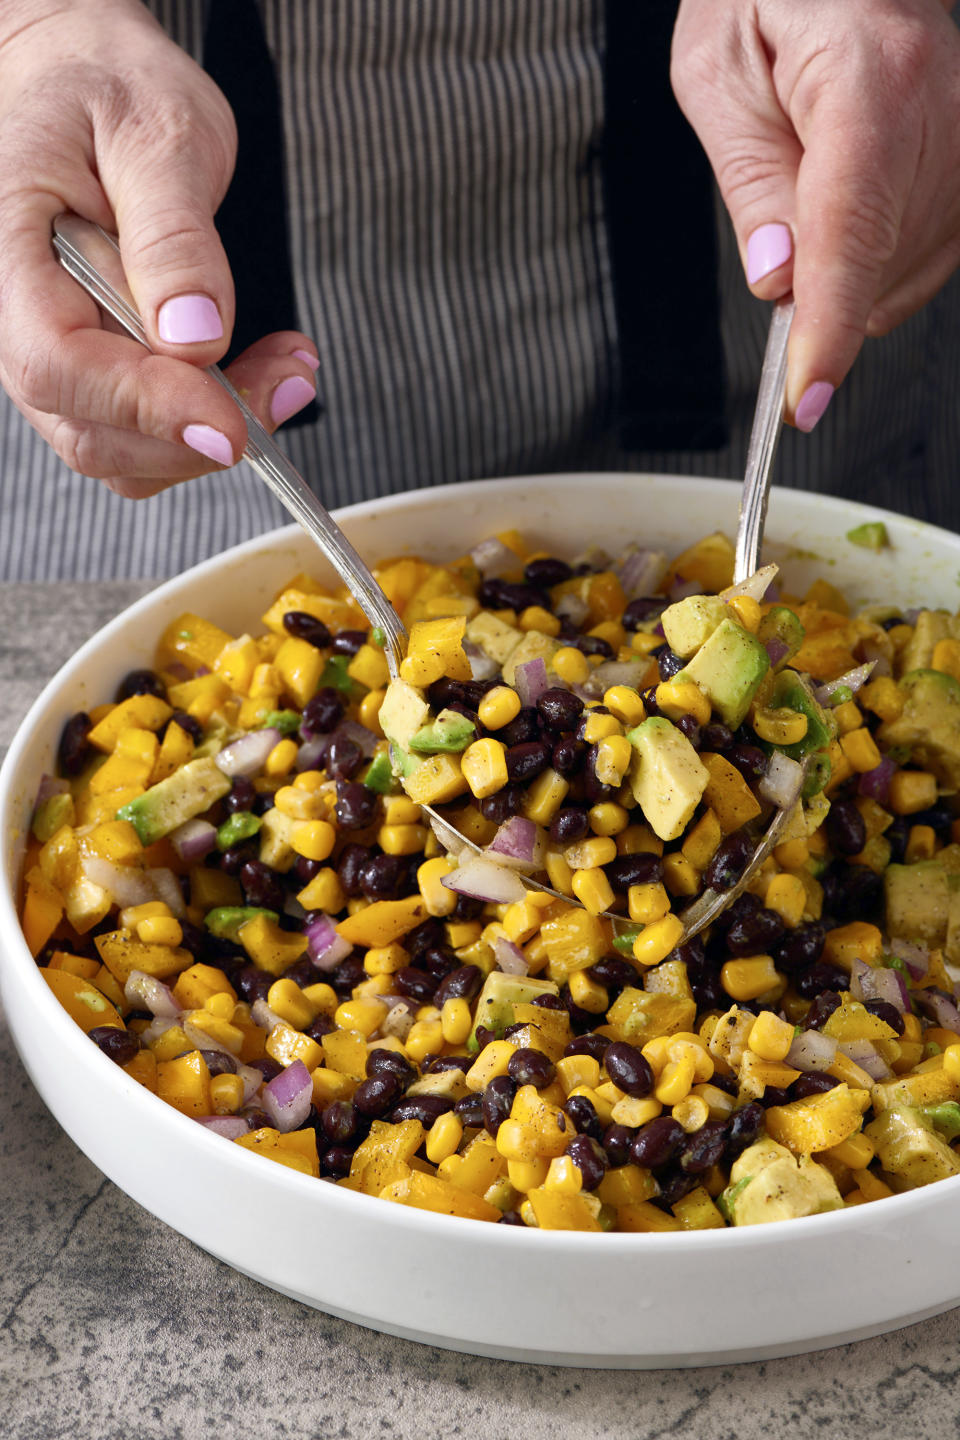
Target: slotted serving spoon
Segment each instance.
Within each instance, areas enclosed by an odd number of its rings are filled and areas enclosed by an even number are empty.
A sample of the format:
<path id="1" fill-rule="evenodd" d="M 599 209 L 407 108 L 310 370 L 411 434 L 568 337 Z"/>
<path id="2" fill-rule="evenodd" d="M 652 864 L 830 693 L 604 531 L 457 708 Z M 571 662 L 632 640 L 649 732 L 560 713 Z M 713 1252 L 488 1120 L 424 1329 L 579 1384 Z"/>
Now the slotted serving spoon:
<path id="1" fill-rule="evenodd" d="M 385 637 L 385 654 L 391 678 L 396 679 L 408 643 L 405 627 L 372 573 L 283 451 L 279 448 L 228 379 L 215 364 L 205 371 L 230 395 L 245 419 L 248 439 L 243 456 L 299 524 L 315 540 L 368 619 Z M 734 584 L 755 572 L 762 536 L 772 463 L 782 419 L 786 368 L 786 349 L 793 309 L 792 301 L 776 304 L 767 344 L 749 450 L 737 541 Z M 128 286 L 117 241 L 101 227 L 67 211 L 53 221 L 53 247 L 63 267 L 129 335 L 149 349 L 149 339 Z M 684 912 L 685 940 L 698 933 L 735 899 L 777 842 L 789 811 L 778 810 L 746 871 L 734 888 L 722 892 L 706 891 Z M 422 806 L 437 837 L 453 854 L 484 852 L 430 806 Z M 577 906 L 579 902 L 526 875 L 522 881 Z M 609 916 L 622 923 L 623 916 Z"/>

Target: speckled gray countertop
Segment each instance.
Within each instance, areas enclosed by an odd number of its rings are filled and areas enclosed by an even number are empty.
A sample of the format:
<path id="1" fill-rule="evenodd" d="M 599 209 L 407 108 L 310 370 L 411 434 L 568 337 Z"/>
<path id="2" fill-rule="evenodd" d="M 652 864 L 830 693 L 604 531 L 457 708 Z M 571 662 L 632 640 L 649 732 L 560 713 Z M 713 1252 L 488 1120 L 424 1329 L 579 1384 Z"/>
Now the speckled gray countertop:
<path id="1" fill-rule="evenodd" d="M 432 1440 L 452 1436 L 534 1440 L 678 1437 L 724 1440 L 841 1435 L 879 1440 L 958 1435 L 960 1427 L 960 1310 L 858 1345 L 760 1364 L 680 1371 L 610 1372 L 513 1364 L 458 1355 L 379 1335 L 304 1307 L 227 1268 L 138 1207 L 93 1167 L 53 1121 L 26 1077 L 0 1018 L 0 1434 L 7 1440 L 228 1440 L 235 1435 L 261 1440 Z M 4 748 L 45 679 L 102 623 L 148 587 L 116 583 L 96 586 L 0 586 L 0 749 Z M 722 1297 L 713 1297 L 718 1325 L 723 1326 Z"/>

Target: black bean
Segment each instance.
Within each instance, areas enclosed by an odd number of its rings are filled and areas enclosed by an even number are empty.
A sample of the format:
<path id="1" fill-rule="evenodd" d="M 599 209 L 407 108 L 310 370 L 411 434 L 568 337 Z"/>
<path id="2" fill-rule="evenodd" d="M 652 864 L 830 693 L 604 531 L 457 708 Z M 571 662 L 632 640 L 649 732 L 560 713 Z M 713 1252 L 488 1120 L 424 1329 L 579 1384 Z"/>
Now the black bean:
<path id="1" fill-rule="evenodd" d="M 899 864 L 904 862 L 911 824 L 914 817 L 896 816 L 893 821 L 883 833 L 891 848 L 890 864 Z"/>
<path id="2" fill-rule="evenodd" d="M 440 1009 L 446 1000 L 455 998 L 474 999 L 482 987 L 483 981 L 483 974 L 479 967 L 472 965 L 464 965 L 451 972 L 441 979 L 433 995 L 432 1003 Z"/>
<path id="3" fill-rule="evenodd" d="M 783 920 L 777 912 L 762 906 L 751 914 L 735 920 L 728 930 L 726 940 L 729 953 L 736 956 L 768 953 L 772 945 L 783 935 L 785 928 Z"/>
<path id="4" fill-rule="evenodd" d="M 904 1018 L 900 1011 L 890 1002 L 879 999 L 868 999 L 863 1002 L 866 1010 L 889 1025 L 895 1030 L 898 1036 L 902 1036 L 905 1031 L 905 1025 Z"/>
<path id="5" fill-rule="evenodd" d="M 580 1135 L 585 1135 L 601 1143 L 604 1135 L 604 1127 L 591 1101 L 584 1095 L 571 1095 L 566 1100 L 563 1108 L 571 1119 Z"/>
<path id="6" fill-rule="evenodd" d="M 329 1034 L 338 1028 L 330 1017 L 319 1014 L 306 1031 L 310 1038 L 319 1043 L 325 1035 Z"/>
<path id="7" fill-rule="evenodd" d="M 454 1112 L 461 1121 L 465 1128 L 480 1128 L 484 1125 L 483 1102 L 481 1093 L 472 1093 L 463 1097 L 454 1104 Z"/>
<path id="8" fill-rule="evenodd" d="M 671 1207 L 697 1186 L 699 1177 L 689 1173 L 678 1164 L 669 1167 L 657 1177 L 660 1190 L 659 1196 L 654 1203 L 669 1213 Z"/>
<path id="9" fill-rule="evenodd" d="M 804 1027 L 808 1029 L 821 1030 L 834 1012 L 839 1008 L 841 1003 L 840 994 L 833 990 L 823 990 L 813 1000 L 804 1019 Z"/>
<path id="10" fill-rule="evenodd" d="M 335 806 L 336 825 L 345 830 L 363 829 L 372 823 L 377 813 L 378 794 L 362 783 L 350 781 L 338 781 L 337 786 L 337 800 Z"/>
<path id="11" fill-rule="evenodd" d="M 396 993 L 413 999 L 422 1004 L 431 1002 L 438 987 L 439 981 L 438 977 L 414 966 L 405 966 L 393 974 L 392 983 Z"/>
<path id="12" fill-rule="evenodd" d="M 330 777 L 337 780 L 351 780 L 365 763 L 363 750 L 357 742 L 345 736 L 336 736 L 330 740 L 326 751 L 325 768 Z"/>
<path id="13" fill-rule="evenodd" d="M 509 1117 L 513 1101 L 518 1088 L 517 1082 L 509 1075 L 502 1075 L 492 1078 L 482 1092 L 482 1108 L 484 1125 L 489 1134 L 496 1136 L 501 1124 Z"/>
<path id="14" fill-rule="evenodd" d="M 785 1105 L 792 1097 L 791 1092 L 785 1088 L 767 1085 L 761 1098 L 761 1103 L 764 1109 L 771 1107 Z"/>
<path id="15" fill-rule="evenodd" d="M 582 1184 L 585 1191 L 593 1191 L 601 1183 L 608 1167 L 607 1157 L 599 1143 L 586 1135 L 578 1134 L 571 1142 L 566 1153 L 575 1166 L 579 1169 L 582 1177 Z"/>
<path id="16" fill-rule="evenodd" d="M 151 695 L 165 700 L 167 692 L 163 680 L 151 669 L 137 669 L 129 672 L 123 679 L 118 687 L 115 698 L 117 703 L 137 695 Z"/>
<path id="17" fill-rule="evenodd" d="M 370 854 L 367 848 L 355 843 L 349 843 L 342 850 L 336 867 L 339 880 L 348 898 L 354 898 L 362 894 L 362 875 Z"/>
<path id="18" fill-rule="evenodd" d="M 794 983 L 799 995 L 805 999 L 813 1000 L 823 992 L 836 991 L 848 988 L 849 976 L 840 968 L 826 962 L 818 962 L 796 977 Z"/>
<path id="19" fill-rule="evenodd" d="M 701 750 L 722 753 L 728 749 L 734 742 L 733 732 L 724 723 L 713 721 L 701 728 Z"/>
<path id="20" fill-rule="evenodd" d="M 611 644 L 600 636 L 578 633 L 574 633 L 569 638 L 568 643 L 586 655 L 598 655 L 608 659 L 613 657 L 615 652 Z"/>
<path id="21" fill-rule="evenodd" d="M 257 861 L 259 846 L 256 841 L 247 841 L 231 846 L 219 855 L 219 868 L 226 874 L 238 876 L 243 868 L 248 862 Z M 217 858 L 214 851 L 213 859 Z"/>
<path id="22" fill-rule="evenodd" d="M 564 1056 L 587 1055 L 595 1059 L 602 1064 L 604 1055 L 612 1042 L 609 1036 L 602 1035 L 595 1033 L 589 1033 L 572 1038 L 566 1045 L 564 1049 Z"/>
<path id="23" fill-rule="evenodd" d="M 568 1009 L 558 995 L 547 992 L 537 996 L 530 1002 L 536 1007 L 560 1011 Z"/>
<path id="24" fill-rule="evenodd" d="M 638 597 L 630 601 L 625 609 L 621 618 L 621 622 L 626 630 L 632 632 L 641 628 L 642 623 L 661 613 L 667 602 L 661 597 Z"/>
<path id="25" fill-rule="evenodd" d="M 633 1162 L 642 1167 L 655 1169 L 668 1163 L 678 1154 L 686 1139 L 686 1133 L 678 1122 L 669 1116 L 660 1116 L 646 1123 L 635 1134 L 631 1145 L 630 1156 Z"/>
<path id="26" fill-rule="evenodd" d="M 704 873 L 704 879 L 707 886 L 718 891 L 729 889 L 737 882 L 750 861 L 755 847 L 753 843 L 743 830 L 739 830 L 725 837 L 720 843 Z"/>
<path id="27" fill-rule="evenodd" d="M 220 1050 L 204 1049 L 199 1052 L 207 1065 L 210 1076 L 212 1077 L 224 1074 L 237 1074 L 237 1063 L 233 1055 Z"/>
<path id="28" fill-rule="evenodd" d="M 318 690 L 307 703 L 302 712 L 301 730 L 310 734 L 324 734 L 332 732 L 343 719 L 345 712 L 344 699 L 334 687 L 325 686 Z"/>
<path id="29" fill-rule="evenodd" d="M 755 745 L 744 743 L 737 743 L 726 749 L 725 758 L 738 769 L 745 780 L 749 783 L 763 778 L 766 774 L 769 763 L 768 757 L 764 751 Z"/>
<path id="30" fill-rule="evenodd" d="M 93 1028 L 88 1032 L 89 1036 L 105 1055 L 121 1067 L 134 1059 L 142 1046 L 139 1037 L 135 1032 L 117 1027 L 102 1026 Z"/>
<path id="31" fill-rule="evenodd" d="M 854 801 L 841 799 L 833 801 L 826 819 L 825 826 L 828 841 L 835 854 L 846 855 L 856 855 L 864 848 L 867 839 L 866 824 Z"/>
<path id="32" fill-rule="evenodd" d="M 812 965 L 818 960 L 822 952 L 826 934 L 826 929 L 820 922 L 814 921 L 786 934 L 778 943 L 773 952 L 777 968 L 787 973 Z"/>
<path id="33" fill-rule="evenodd" d="M 605 1050 L 603 1062 L 610 1080 L 620 1089 L 633 1098 L 644 1098 L 652 1092 L 655 1082 L 653 1070 L 639 1049 L 626 1042 L 614 1041 Z"/>
<path id="34" fill-rule="evenodd" d="M 467 921 L 477 919 L 484 911 L 484 900 L 462 894 L 458 894 L 456 902 L 451 918 L 458 921 Z"/>
<path id="35" fill-rule="evenodd" d="M 328 974 L 327 980 L 339 995 L 350 994 L 355 987 L 367 978 L 362 961 L 358 956 L 352 955 L 347 957 Z"/>
<path id="36" fill-rule="evenodd" d="M 491 609 L 513 609 L 519 612 L 530 607 L 541 607 L 552 612 L 552 602 L 549 593 L 542 588 L 526 584 L 513 583 L 497 578 L 492 578 L 484 581 L 479 588 L 478 597 L 482 606 Z"/>
<path id="37" fill-rule="evenodd" d="M 473 1062 L 472 1057 L 466 1055 L 449 1054 L 434 1057 L 429 1064 L 424 1066 L 424 1073 L 443 1073 L 453 1070 L 459 1070 L 465 1073 L 471 1066 Z"/>
<path id="38" fill-rule="evenodd" d="M 629 985 L 636 985 L 638 978 L 636 968 L 620 956 L 608 956 L 603 958 L 588 970 L 588 975 L 608 990 L 620 990 Z"/>
<path id="39" fill-rule="evenodd" d="M 61 774 L 66 777 L 74 777 L 80 774 L 92 753 L 87 741 L 87 737 L 92 727 L 92 721 L 89 715 L 84 712 L 77 712 L 66 722 L 61 733 L 58 748 L 58 766 Z"/>
<path id="40" fill-rule="evenodd" d="M 244 967 L 239 973 L 235 987 L 241 999 L 252 1005 L 257 999 L 265 999 L 268 992 L 276 977 L 269 973 L 251 964 Z"/>
<path id="41" fill-rule="evenodd" d="M 394 1106 L 389 1116 L 390 1122 L 398 1124 L 411 1119 L 420 1121 L 424 1128 L 429 1129 L 439 1117 L 454 1108 L 454 1101 L 447 1096 L 425 1094 L 414 1096 L 406 1096 Z"/>
<path id="42" fill-rule="evenodd" d="M 519 1212 L 514 1209 L 508 1209 L 503 1212 L 496 1223 L 515 1226 L 525 1226 L 525 1222 Z"/>
<path id="43" fill-rule="evenodd" d="M 366 857 L 361 865 L 359 879 L 360 888 L 364 896 L 371 900 L 387 900 L 400 898 L 406 876 L 406 868 L 403 857 L 390 855 L 380 852 L 366 852 Z"/>
<path id="44" fill-rule="evenodd" d="M 378 1118 L 384 1115 L 399 1098 L 405 1088 L 403 1083 L 396 1074 L 386 1070 L 382 1070 L 370 1076 L 359 1084 L 352 1098 L 354 1107 L 360 1115 L 370 1118 Z"/>
<path id="45" fill-rule="evenodd" d="M 261 1108 L 257 1106 L 249 1106 L 239 1110 L 238 1114 L 247 1124 L 249 1131 L 272 1127 L 274 1123 L 270 1116 Z"/>
<path id="46" fill-rule="evenodd" d="M 354 656 L 367 641 L 367 633 L 361 630 L 351 629 L 345 629 L 336 634 L 332 640 L 332 652 L 339 655 Z"/>
<path id="47" fill-rule="evenodd" d="M 701 733 L 701 727 L 691 714 L 683 714 L 675 722 L 676 726 L 696 750 L 702 748 Z"/>
<path id="48" fill-rule="evenodd" d="M 281 912 L 285 901 L 285 893 L 280 878 L 270 867 L 260 860 L 252 859 L 244 862 L 238 874 L 247 905 Z"/>
<path id="49" fill-rule="evenodd" d="M 224 797 L 223 806 L 227 813 L 248 812 L 253 803 L 256 794 L 253 783 L 247 776 L 236 776 L 233 780 L 230 792 Z"/>
<path id="50" fill-rule="evenodd" d="M 358 1120 L 357 1112 L 353 1104 L 346 1100 L 336 1100 L 328 1104 L 321 1112 L 320 1121 L 323 1132 L 332 1144 L 341 1145 L 351 1139 L 357 1130 Z"/>
<path id="51" fill-rule="evenodd" d="M 551 747 L 542 740 L 522 742 L 506 750 L 504 758 L 509 779 L 520 784 L 527 784 L 544 771 L 551 761 Z"/>
<path id="52" fill-rule="evenodd" d="M 825 1092 L 840 1083 L 836 1078 L 822 1072 L 808 1072 L 797 1079 L 790 1087 L 790 1094 L 792 1099 L 801 1099 L 816 1094 Z"/>
<path id="53" fill-rule="evenodd" d="M 654 652 L 656 659 L 661 681 L 667 681 L 671 679 L 681 670 L 685 667 L 685 661 L 666 645 Z"/>
<path id="54" fill-rule="evenodd" d="M 557 740 L 553 747 L 551 760 L 552 766 L 557 772 L 566 778 L 572 777 L 583 769 L 590 748 L 585 742 L 578 740 L 572 735 L 566 735 Z"/>
<path id="55" fill-rule="evenodd" d="M 607 1127 L 603 1134 L 602 1144 L 611 1165 L 615 1167 L 621 1167 L 630 1161 L 632 1144 L 639 1132 L 635 1129 L 617 1123 L 613 1123 Z"/>
<path id="56" fill-rule="evenodd" d="M 414 1082 L 417 1077 L 415 1068 L 407 1058 L 399 1052 L 382 1047 L 376 1047 L 368 1053 L 366 1064 L 366 1073 L 368 1077 L 386 1073 L 394 1075 L 405 1087 Z"/>
<path id="57" fill-rule="evenodd" d="M 348 1175 L 352 1165 L 353 1153 L 347 1146 L 335 1145 L 327 1148 L 320 1156 L 320 1168 L 322 1174 L 340 1177 Z"/>
<path id="58" fill-rule="evenodd" d="M 202 742 L 204 733 L 202 724 L 197 718 L 183 711 L 174 711 L 168 723 L 175 723 L 183 730 L 190 735 L 196 745 Z"/>
<path id="59" fill-rule="evenodd" d="M 584 702 L 570 691 L 560 688 L 551 688 L 542 693 L 537 701 L 537 710 L 548 730 L 556 734 L 574 729 L 584 708 Z"/>
<path id="60" fill-rule="evenodd" d="M 449 946 L 436 946 L 427 951 L 421 962 L 424 968 L 431 974 L 441 979 L 459 969 L 461 965 L 460 959 Z"/>
<path id="61" fill-rule="evenodd" d="M 551 556 L 538 558 L 531 561 L 524 567 L 524 578 L 526 583 L 540 589 L 548 589 L 571 578 L 573 572 L 569 564 L 560 558 Z"/>
<path id="62" fill-rule="evenodd" d="M 764 1127 L 764 1107 L 754 1100 L 735 1111 L 728 1122 L 727 1151 L 731 1159 L 738 1155 L 758 1139 Z"/>
<path id="63" fill-rule="evenodd" d="M 728 1136 L 727 1122 L 718 1120 L 712 1121 L 708 1120 L 696 1131 L 689 1135 L 681 1150 L 680 1165 L 689 1174 L 698 1175 L 704 1173 L 720 1161 L 726 1147 Z"/>
<path id="64" fill-rule="evenodd" d="M 404 938 L 403 948 L 417 961 L 430 949 L 446 943 L 446 931 L 443 922 L 435 917 L 431 917 L 410 931 Z"/>
<path id="65" fill-rule="evenodd" d="M 316 648 L 323 649 L 331 645 L 331 632 L 323 621 L 307 612 L 299 611 L 290 611 L 283 615 L 282 623 L 287 633 L 295 638 L 304 640 Z"/>
<path id="66" fill-rule="evenodd" d="M 508 784 L 494 794 L 481 799 L 476 803 L 485 820 L 499 825 L 512 816 L 521 812 L 525 797 L 523 787 L 518 784 Z"/>
<path id="67" fill-rule="evenodd" d="M 540 731 L 540 722 L 538 713 L 535 707 L 529 706 L 521 709 L 511 722 L 497 730 L 496 737 L 505 745 L 509 747 L 513 745 L 537 739 Z"/>
<path id="68" fill-rule="evenodd" d="M 583 838 L 590 828 L 587 811 L 580 806 L 568 805 L 558 810 L 550 824 L 549 831 L 550 838 L 555 844 L 566 845 L 571 844 Z"/>
<path id="69" fill-rule="evenodd" d="M 619 856 L 602 867 L 614 891 L 625 894 L 631 886 L 658 883 L 662 880 L 662 862 L 658 856 L 649 852 L 639 852 Z"/>
<path id="70" fill-rule="evenodd" d="M 281 1073 L 283 1067 L 271 1057 L 265 1056 L 250 1062 L 251 1068 L 259 1070 L 263 1077 L 263 1080 L 268 1083 Z"/>
<path id="71" fill-rule="evenodd" d="M 508 1062 L 508 1076 L 519 1085 L 532 1085 L 541 1090 L 551 1083 L 555 1077 L 555 1067 L 546 1054 L 529 1047 L 523 1047 L 514 1051 Z"/>

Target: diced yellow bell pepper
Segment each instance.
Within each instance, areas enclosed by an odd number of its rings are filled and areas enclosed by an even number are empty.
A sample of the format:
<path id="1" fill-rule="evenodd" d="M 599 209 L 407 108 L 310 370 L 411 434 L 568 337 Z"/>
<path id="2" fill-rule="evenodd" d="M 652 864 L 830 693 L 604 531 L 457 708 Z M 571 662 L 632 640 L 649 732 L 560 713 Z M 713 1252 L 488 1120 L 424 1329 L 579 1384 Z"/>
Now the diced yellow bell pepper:
<path id="1" fill-rule="evenodd" d="M 170 705 L 166 700 L 151 694 L 133 696 L 115 705 L 105 717 L 91 729 L 88 735 L 88 743 L 107 754 L 114 750 L 121 732 L 129 728 L 151 731 L 157 731 L 173 713 Z"/>
<path id="2" fill-rule="evenodd" d="M 113 1004 L 89 981 L 65 969 L 44 967 L 39 971 L 54 994 L 68 1013 L 85 1032 L 103 1026 L 125 1029 L 123 1021 Z"/>

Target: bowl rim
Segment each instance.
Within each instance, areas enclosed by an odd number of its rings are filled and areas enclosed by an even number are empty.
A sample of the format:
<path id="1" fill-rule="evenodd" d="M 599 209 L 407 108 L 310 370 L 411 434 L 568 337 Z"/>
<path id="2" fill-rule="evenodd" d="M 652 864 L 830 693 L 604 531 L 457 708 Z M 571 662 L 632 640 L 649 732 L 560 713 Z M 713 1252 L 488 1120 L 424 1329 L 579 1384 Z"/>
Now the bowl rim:
<path id="1" fill-rule="evenodd" d="M 461 1233 L 494 1246 L 534 1245 L 563 1257 L 580 1252 L 596 1255 L 597 1234 L 499 1225 L 394 1204 L 384 1213 L 386 1201 L 307 1176 L 274 1162 L 265 1172 L 263 1159 L 184 1115 L 134 1080 L 92 1043 L 45 984 L 23 938 L 14 896 L 20 879 L 13 862 L 13 846 L 5 841 L 0 852 L 0 936 L 0 983 L 22 985 L 56 1039 L 85 1070 L 92 1065 L 91 1083 L 106 1084 L 120 1103 L 145 1104 L 144 1117 L 151 1115 L 181 1150 L 193 1142 L 222 1147 L 206 1153 L 266 1188 L 278 1189 L 313 1204 L 351 1211 L 371 1205 L 370 1218 L 428 1238 L 438 1225 L 470 1228 Z M 21 827 L 23 797 L 15 790 L 19 769 L 34 727 L 61 686 L 75 680 L 89 657 L 111 641 L 111 636 L 178 592 L 222 567 L 302 539 L 298 525 L 285 525 L 217 554 L 154 587 L 96 631 L 46 683 L 18 727 L 0 771 L 0 826 L 5 836 Z M 750 1226 L 708 1230 L 647 1233 L 603 1232 L 603 1252 L 682 1254 L 714 1249 L 718 1244 L 736 1251 L 779 1247 L 788 1235 L 798 1241 L 823 1239 L 862 1227 L 864 1207 L 856 1207 Z M 520 485 L 542 484 L 579 489 L 588 480 L 666 483 L 697 494 L 708 484 L 739 496 L 741 485 L 735 480 L 612 471 L 509 477 L 417 489 L 383 499 L 365 501 L 331 512 L 341 524 L 375 515 L 386 505 L 390 511 L 410 508 L 454 494 L 461 500 L 489 495 L 491 486 L 506 494 Z M 921 539 L 928 534 L 941 549 L 945 536 L 955 548 L 960 562 L 960 537 L 933 525 L 869 505 L 814 493 L 773 488 L 771 500 L 779 493 L 822 523 L 824 506 L 833 516 L 881 518 L 897 528 L 905 525 Z M 960 1175 L 885 1198 L 880 1218 L 893 1224 L 919 1218 L 928 1208 L 960 1196 Z"/>

